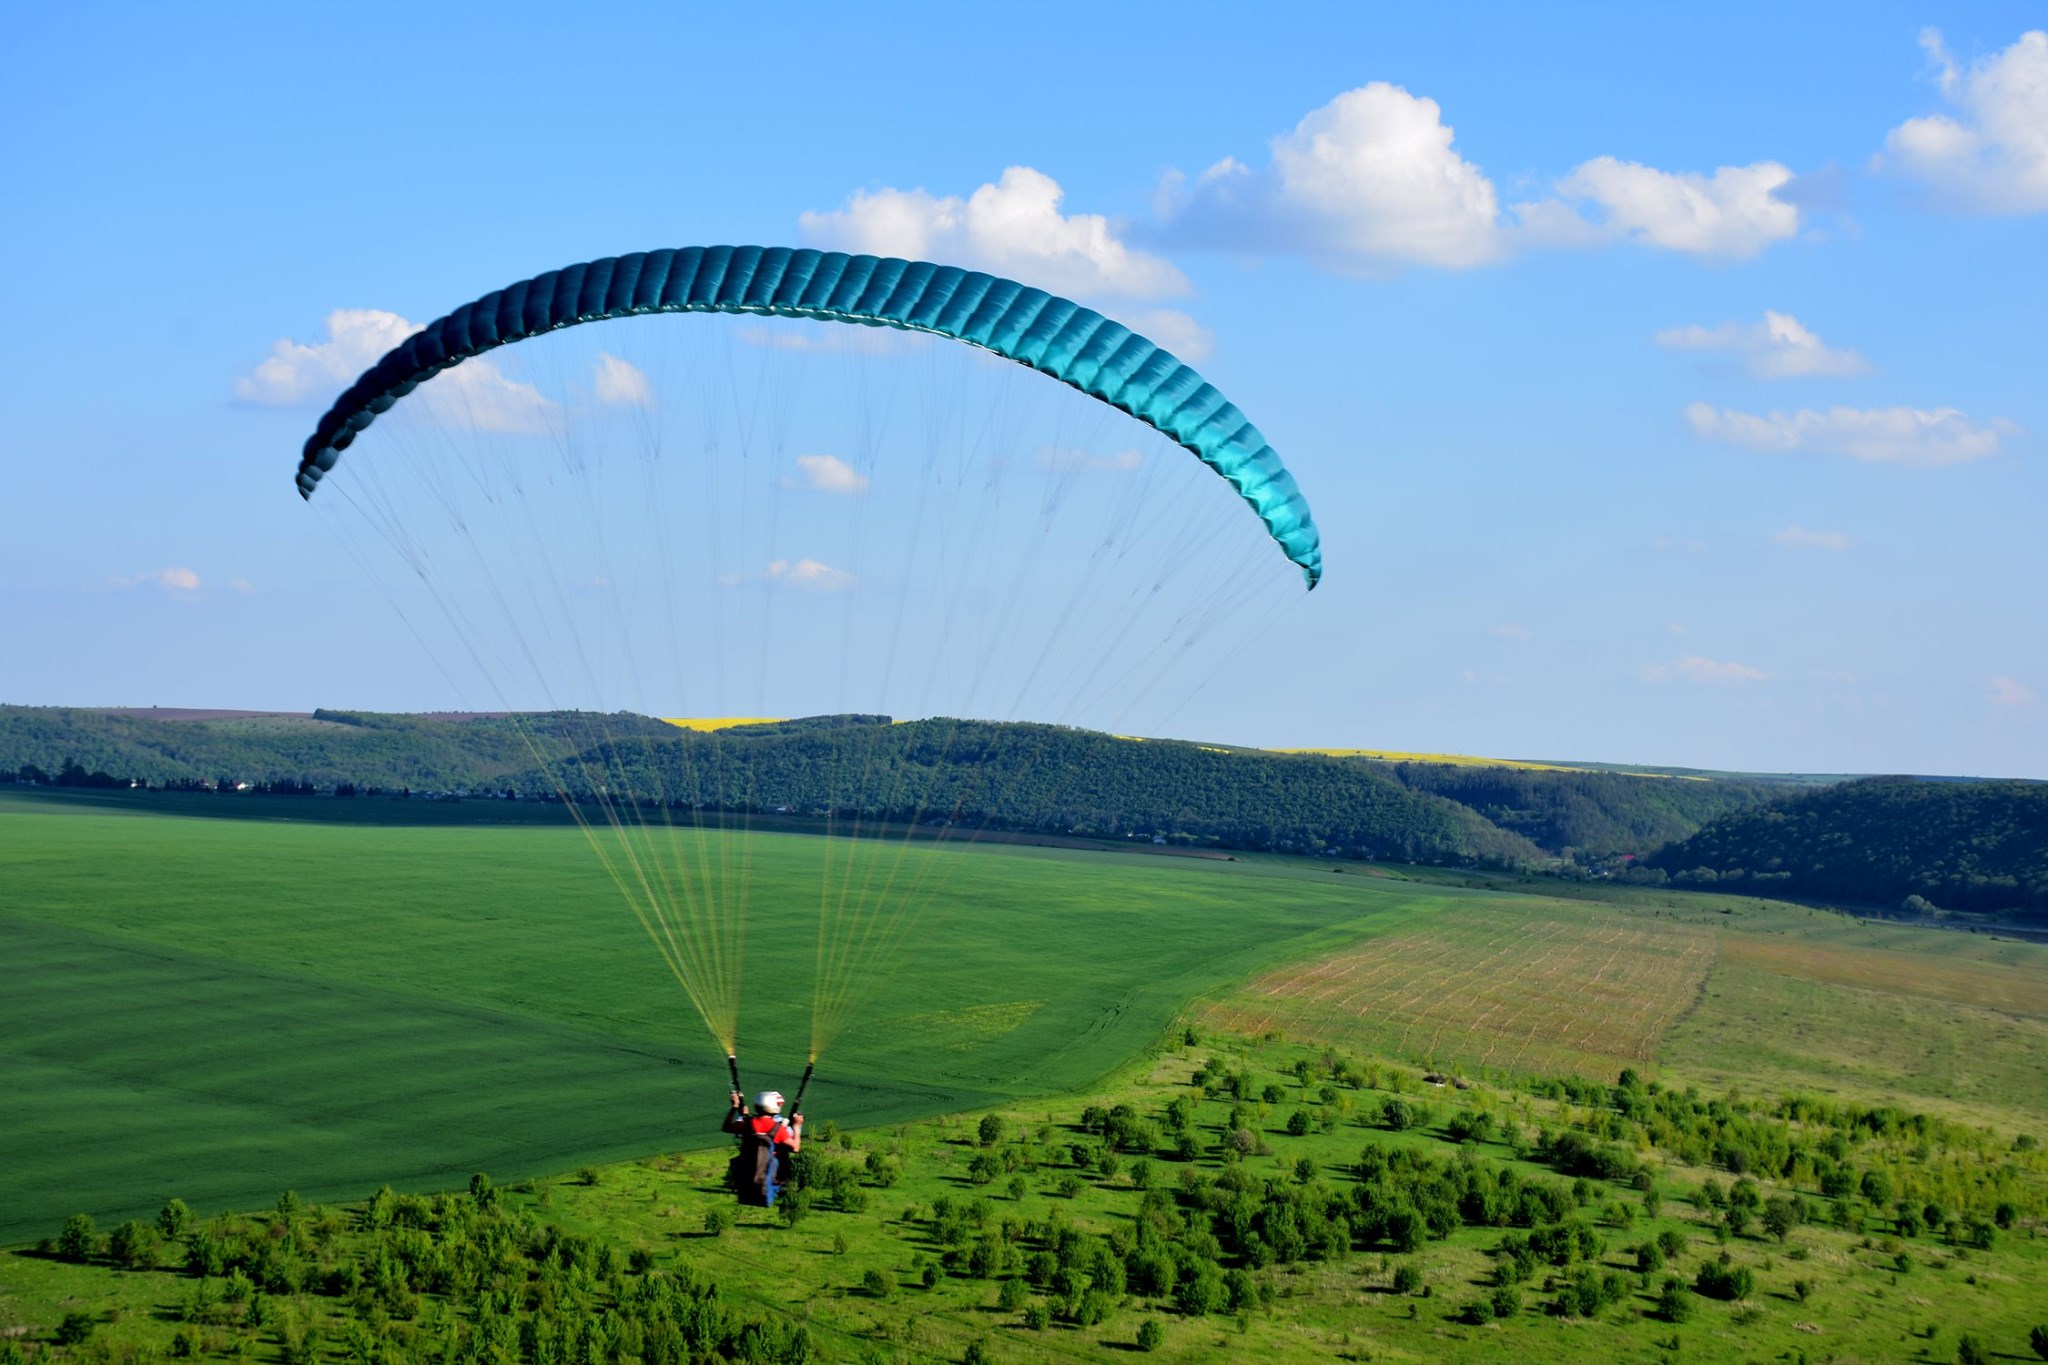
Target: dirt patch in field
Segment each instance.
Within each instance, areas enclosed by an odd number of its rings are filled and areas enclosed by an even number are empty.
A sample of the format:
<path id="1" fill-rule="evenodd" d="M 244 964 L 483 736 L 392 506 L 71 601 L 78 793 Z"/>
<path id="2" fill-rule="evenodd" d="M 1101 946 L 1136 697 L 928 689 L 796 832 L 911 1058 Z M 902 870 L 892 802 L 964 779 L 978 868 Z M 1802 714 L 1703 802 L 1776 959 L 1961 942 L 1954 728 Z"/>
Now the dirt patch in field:
<path id="1" fill-rule="evenodd" d="M 2048 1018 L 2048 994 L 2038 974 L 2003 965 L 1855 947 L 1822 947 L 1788 939 L 1732 934 L 1722 948 L 1730 961 L 1805 980 L 1928 997 L 1977 1007 Z"/>
<path id="2" fill-rule="evenodd" d="M 1651 1062 L 1665 1033 L 1694 1002 L 1716 955 L 1714 931 L 1652 916 L 1575 907 L 1558 911 L 1465 905 L 1416 930 L 1376 939 L 1327 958 L 1270 972 L 1210 1008 L 1207 1019 L 1215 1026 L 1252 1034 L 1278 1028 L 1293 1037 L 1365 1047 L 1425 1062 L 1484 1070 L 1606 1073 L 1616 1063 Z"/>

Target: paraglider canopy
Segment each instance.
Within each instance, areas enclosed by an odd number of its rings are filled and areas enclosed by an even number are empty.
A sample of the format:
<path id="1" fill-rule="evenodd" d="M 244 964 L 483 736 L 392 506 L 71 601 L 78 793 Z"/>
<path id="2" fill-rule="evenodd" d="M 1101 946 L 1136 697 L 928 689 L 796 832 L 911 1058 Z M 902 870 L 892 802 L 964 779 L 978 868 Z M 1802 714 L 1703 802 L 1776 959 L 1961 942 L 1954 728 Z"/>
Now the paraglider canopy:
<path id="1" fill-rule="evenodd" d="M 465 359 L 532 336 L 582 323 L 652 313 L 747 313 L 884 326 L 951 337 L 1031 367 L 1128 413 L 1172 438 L 1232 484 L 1313 588 L 1321 576 L 1320 540 L 1305 499 L 1277 454 L 1255 426 L 1199 373 L 1150 340 L 1077 303 L 1013 281 L 935 263 L 783 247 L 715 246 L 628 254 L 555 270 L 483 296 L 434 321 L 387 353 L 334 403 L 305 444 L 296 483 L 307 498 L 358 434 L 422 382 Z"/>

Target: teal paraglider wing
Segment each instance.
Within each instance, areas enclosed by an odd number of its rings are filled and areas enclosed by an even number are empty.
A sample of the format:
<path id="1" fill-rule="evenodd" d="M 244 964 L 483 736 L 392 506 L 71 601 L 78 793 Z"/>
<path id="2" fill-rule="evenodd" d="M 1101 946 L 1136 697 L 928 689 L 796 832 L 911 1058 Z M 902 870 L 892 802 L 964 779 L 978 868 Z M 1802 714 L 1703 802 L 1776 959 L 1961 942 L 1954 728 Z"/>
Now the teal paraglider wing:
<path id="1" fill-rule="evenodd" d="M 493 292 L 436 320 L 386 354 L 340 395 L 305 444 L 296 482 L 305 497 L 374 418 L 438 372 L 494 348 L 577 323 L 664 312 L 744 313 L 895 327 L 957 339 L 1030 367 L 1138 418 L 1176 441 L 1233 485 L 1313 588 L 1322 574 L 1319 537 L 1307 504 L 1290 473 L 1256 427 L 1196 371 L 1146 338 L 1081 305 L 1013 281 L 944 265 L 808 249 L 718 246 L 637 253 L 566 267 Z"/>

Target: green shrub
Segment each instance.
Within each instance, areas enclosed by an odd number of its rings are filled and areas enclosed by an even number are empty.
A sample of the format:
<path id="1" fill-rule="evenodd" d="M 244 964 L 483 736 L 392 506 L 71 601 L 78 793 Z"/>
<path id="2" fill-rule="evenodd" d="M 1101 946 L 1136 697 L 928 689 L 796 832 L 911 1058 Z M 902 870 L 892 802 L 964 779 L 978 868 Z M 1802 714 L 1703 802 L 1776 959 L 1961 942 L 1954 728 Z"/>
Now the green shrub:
<path id="1" fill-rule="evenodd" d="M 74 1346 L 84 1343 L 92 1334 L 96 1325 L 95 1317 L 85 1312 L 74 1311 L 66 1314 L 55 1331 L 55 1343 L 64 1346 Z"/>
<path id="2" fill-rule="evenodd" d="M 885 1299 L 891 1296 L 892 1284 L 888 1276 L 882 1270 L 870 1268 L 863 1272 L 861 1279 L 861 1288 L 863 1292 L 876 1299 Z"/>
<path id="3" fill-rule="evenodd" d="M 1404 1262 L 1393 1271 L 1392 1286 L 1395 1293 L 1403 1295 L 1411 1294 L 1421 1287 L 1422 1277 L 1420 1270 L 1412 1263 Z"/>
<path id="4" fill-rule="evenodd" d="M 1023 1325 L 1028 1329 L 1036 1331 L 1043 1330 L 1051 1325 L 1051 1310 L 1043 1301 L 1033 1301 L 1024 1308 L 1023 1317 Z"/>
<path id="5" fill-rule="evenodd" d="M 189 1208 L 181 1199 L 173 1198 L 166 1203 L 157 1215 L 156 1228 L 165 1239 L 183 1239 L 191 1223 L 191 1213 Z"/>
<path id="6" fill-rule="evenodd" d="M 117 1226 L 108 1237 L 108 1254 L 118 1265 L 131 1270 L 146 1270 L 154 1267 L 161 1247 L 161 1236 L 154 1225 L 136 1220 L 129 1220 Z"/>
<path id="7" fill-rule="evenodd" d="M 1663 1282 L 1657 1302 L 1657 1313 L 1667 1322 L 1680 1325 L 1691 1317 L 1693 1309 L 1693 1295 L 1676 1276 L 1667 1276 Z"/>
<path id="8" fill-rule="evenodd" d="M 56 1253 L 67 1260 L 82 1261 L 89 1259 L 97 1249 L 97 1240 L 93 1218 L 81 1212 L 72 1216 L 66 1222 L 56 1241 Z"/>
<path id="9" fill-rule="evenodd" d="M 1156 1318 L 1147 1318 L 1139 1327 L 1136 1338 L 1137 1349 L 1147 1353 L 1157 1350 L 1164 1342 L 1165 1332 L 1161 1323 Z"/>

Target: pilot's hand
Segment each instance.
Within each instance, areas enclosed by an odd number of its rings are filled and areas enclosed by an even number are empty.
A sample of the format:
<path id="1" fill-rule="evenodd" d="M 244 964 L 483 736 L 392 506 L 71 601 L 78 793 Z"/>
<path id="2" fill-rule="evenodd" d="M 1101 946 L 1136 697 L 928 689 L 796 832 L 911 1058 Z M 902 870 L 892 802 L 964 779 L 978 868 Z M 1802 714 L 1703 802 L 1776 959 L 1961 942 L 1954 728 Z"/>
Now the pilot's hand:
<path id="1" fill-rule="evenodd" d="M 732 1107 L 736 1109 L 743 1107 L 743 1097 L 739 1092 L 733 1091 L 730 1098 Z"/>

